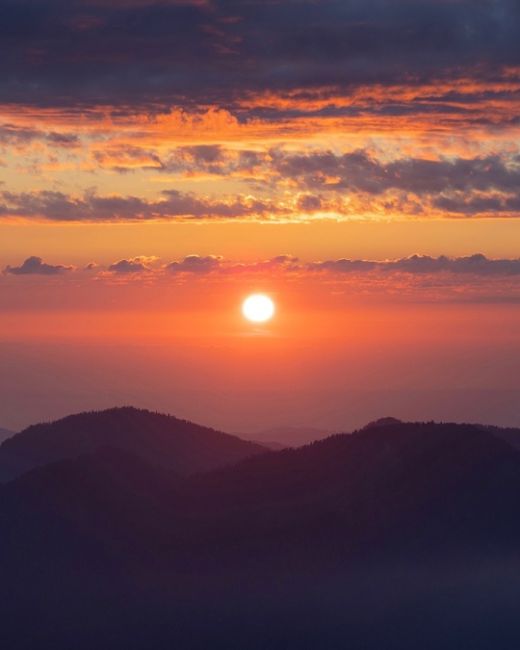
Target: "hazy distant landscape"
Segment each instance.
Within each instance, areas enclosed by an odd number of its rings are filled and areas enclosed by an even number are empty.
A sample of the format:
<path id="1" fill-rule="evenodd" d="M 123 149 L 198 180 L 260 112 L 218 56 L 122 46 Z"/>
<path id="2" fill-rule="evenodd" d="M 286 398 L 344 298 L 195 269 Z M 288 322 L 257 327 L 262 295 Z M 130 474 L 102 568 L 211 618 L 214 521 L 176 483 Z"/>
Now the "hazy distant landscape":
<path id="1" fill-rule="evenodd" d="M 14 435 L 15 432 L 10 430 L 6 429 L 0 427 L 0 442 Z"/>
<path id="2" fill-rule="evenodd" d="M 515 609 L 520 590 L 520 430 L 444 423 L 405 423 L 390 417 L 378 420 L 353 433 L 338 434 L 303 447 L 275 452 L 238 438 L 162 414 L 127 407 L 75 415 L 56 422 L 31 426 L 0 445 L 0 497 L 3 616 L 3 637 L 12 648 L 143 648 L 148 642 L 152 648 L 256 648 L 315 647 L 325 639 L 326 647 L 411 648 L 510 647 L 520 639 Z"/>

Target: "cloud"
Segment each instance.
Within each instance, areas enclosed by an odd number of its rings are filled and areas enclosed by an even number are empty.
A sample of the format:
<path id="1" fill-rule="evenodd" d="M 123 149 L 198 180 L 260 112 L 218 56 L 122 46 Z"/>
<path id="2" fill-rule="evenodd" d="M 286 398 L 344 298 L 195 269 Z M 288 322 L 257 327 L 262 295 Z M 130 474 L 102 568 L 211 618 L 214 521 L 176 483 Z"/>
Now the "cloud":
<path id="1" fill-rule="evenodd" d="M 33 128 L 8 123 L 0 124 L 0 146 L 12 146 L 19 147 L 26 146 L 37 140 L 39 140 L 55 147 L 70 148 L 79 146 L 80 140 L 79 136 L 73 133 L 48 132 Z"/>
<path id="2" fill-rule="evenodd" d="M 362 260 L 354 260 L 342 258 L 335 260 L 330 260 L 310 263 L 308 266 L 308 270 L 319 271 L 328 271 L 341 274 L 348 273 L 371 271 L 377 268 L 381 263 Z"/>
<path id="3" fill-rule="evenodd" d="M 517 0 L 496 0 L 492 2 L 421 0 L 350 0 L 293 0 L 289 2 L 257 0 L 163 1 L 150 0 L 84 1 L 50 0 L 42 3 L 29 0 L 8 0 L 4 3 L 0 38 L 0 103 L 24 103 L 42 106 L 55 105 L 168 105 L 193 110 L 207 104 L 236 108 L 251 92 L 311 92 L 319 88 L 335 88 L 346 97 L 355 89 L 367 85 L 405 83 L 411 88 L 427 80 L 434 83 L 466 70 L 477 79 L 494 80 L 520 61 L 517 41 L 520 28 L 520 11 Z M 410 103 L 406 108 L 424 110 L 423 105 Z M 434 101 L 427 109 L 436 109 Z M 404 110 L 398 104 L 392 110 Z"/>
<path id="4" fill-rule="evenodd" d="M 220 145 L 196 145 L 180 147 L 171 152 L 161 163 L 160 170 L 167 172 L 175 172 L 209 174 L 218 176 L 229 175 L 236 173 L 245 174 L 252 174 L 265 163 L 269 155 L 265 152 L 250 150 L 241 150 L 225 149 Z"/>
<path id="5" fill-rule="evenodd" d="M 205 274 L 217 270 L 220 266 L 222 258 L 215 256 L 207 256 L 189 255 L 181 261 L 176 261 L 172 262 L 166 266 L 166 270 L 172 273 L 184 273 Z"/>
<path id="6" fill-rule="evenodd" d="M 91 191 L 79 197 L 74 197 L 58 191 L 47 191 L 17 193 L 5 191 L 0 193 L 0 218 L 15 217 L 45 219 L 50 221 L 71 222 L 144 221 L 150 220 L 183 218 L 188 219 L 229 219 L 267 216 L 288 213 L 287 209 L 279 207 L 268 201 L 248 196 L 235 196 L 228 199 L 214 199 L 207 197 L 200 197 L 190 193 L 182 193 L 176 190 L 165 190 L 157 200 L 148 200 L 133 196 L 99 196 Z"/>
<path id="7" fill-rule="evenodd" d="M 433 159 L 404 158 L 385 163 L 375 158 L 365 151 L 360 150 L 338 155 L 330 151 L 311 153 L 303 155 L 287 155 L 280 152 L 275 158 L 273 166 L 280 176 L 297 180 L 301 185 L 309 189 L 334 190 L 348 190 L 379 194 L 391 189 L 413 192 L 417 194 L 430 194 L 455 191 L 466 192 L 473 190 L 485 191 L 495 189 L 510 192 L 517 191 L 520 185 L 520 166 L 516 159 L 509 164 L 497 155 L 467 159 L 462 158 L 450 159 Z"/>
<path id="8" fill-rule="evenodd" d="M 129 259 L 123 259 L 110 265 L 108 269 L 110 272 L 118 274 L 125 274 L 140 273 L 151 270 L 150 262 L 154 261 L 157 258 L 152 258 L 141 256 Z"/>
<path id="9" fill-rule="evenodd" d="M 34 256 L 31 256 L 25 260 L 21 266 L 17 267 L 7 266 L 4 270 L 4 274 L 17 275 L 58 275 L 73 269 L 73 266 L 51 265 L 43 262 L 42 258 Z"/>
<path id="10" fill-rule="evenodd" d="M 104 147 L 93 152 L 94 158 L 101 167 L 113 169 L 122 173 L 138 169 L 177 174 L 188 176 L 202 175 L 225 176 L 235 175 L 250 176 L 265 166 L 270 156 L 266 151 L 242 150 L 226 148 L 218 144 L 208 144 L 177 147 L 165 153 L 160 153 L 152 149 L 126 144 L 113 146 Z"/>
<path id="11" fill-rule="evenodd" d="M 404 274 L 422 276 L 442 274 L 484 276 L 520 276 L 520 259 L 491 259 L 480 253 L 469 256 L 454 257 L 442 256 L 436 257 L 417 255 L 391 260 L 374 260 L 341 258 L 332 260 L 305 262 L 289 254 L 279 255 L 269 259 L 250 262 L 242 262 L 213 255 L 208 256 L 190 255 L 181 260 L 171 262 L 164 267 L 167 271 L 177 274 L 184 273 L 196 275 L 204 275 L 217 272 L 225 275 L 285 273 L 295 274 L 304 277 L 308 274 L 326 272 L 337 276 L 379 274 Z"/>
<path id="12" fill-rule="evenodd" d="M 219 145 L 197 145 L 175 149 L 162 156 L 154 150 L 128 146 L 95 155 L 101 164 L 123 172 L 137 168 L 178 174 L 188 177 L 214 175 L 218 184 L 237 179 L 256 192 L 278 198 L 278 204 L 268 204 L 264 199 L 256 200 L 257 214 L 262 217 L 267 210 L 273 217 L 296 218 L 307 214 L 328 213 L 344 216 L 385 213 L 445 216 L 462 215 L 467 216 L 520 215 L 520 155 L 511 151 L 471 157 L 447 156 L 438 158 L 403 155 L 390 160 L 380 152 L 378 157 L 366 148 L 340 153 L 329 150 L 298 151 L 273 148 L 257 151 L 249 150 L 239 151 Z M 163 193 L 180 208 L 185 205 L 185 214 L 202 217 L 206 211 L 207 198 L 172 191 Z M 234 202 L 215 206 L 213 215 L 226 217 L 232 212 L 245 216 L 245 199 L 240 197 Z M 293 193 L 290 202 L 281 192 L 288 189 Z M 170 211 L 175 214 L 176 206 Z"/>
<path id="13" fill-rule="evenodd" d="M 299 196 L 297 200 L 297 208 L 305 212 L 309 212 L 318 211 L 323 208 L 323 204 L 322 199 L 318 196 L 310 194 L 305 194 Z"/>
<path id="14" fill-rule="evenodd" d="M 375 271 L 390 272 L 396 272 L 421 275 L 426 274 L 448 273 L 455 274 L 470 274 L 484 276 L 520 276 L 520 259 L 490 259 L 482 254 L 477 254 L 470 256 L 452 258 L 445 256 L 436 257 L 415 255 L 395 260 L 377 261 L 341 259 L 310 263 L 307 268 L 312 271 L 326 271 L 338 274 Z"/>
<path id="15" fill-rule="evenodd" d="M 499 296 L 520 290 L 520 258 L 505 258 L 493 259 L 480 254 L 459 257 L 416 255 L 396 259 L 380 260 L 342 258 L 310 262 L 301 260 L 289 254 L 283 254 L 271 258 L 244 262 L 215 255 L 189 255 L 181 259 L 166 263 L 161 262 L 158 257 L 146 256 L 123 258 L 106 267 L 91 264 L 74 274 L 78 282 L 99 282 L 116 276 L 139 277 L 144 274 L 147 284 L 163 283 L 178 277 L 184 281 L 218 277 L 223 282 L 238 280 L 243 277 L 286 279 L 297 283 L 322 282 L 325 275 L 339 287 L 348 286 L 357 291 L 371 290 L 399 291 L 400 286 L 419 291 L 445 287 L 453 290 L 473 287 L 471 291 L 493 286 Z M 16 276 L 33 274 L 53 276 L 70 271 L 76 267 L 46 264 L 40 257 L 30 257 L 19 267 L 7 266 L 4 271 L 5 276 Z"/>

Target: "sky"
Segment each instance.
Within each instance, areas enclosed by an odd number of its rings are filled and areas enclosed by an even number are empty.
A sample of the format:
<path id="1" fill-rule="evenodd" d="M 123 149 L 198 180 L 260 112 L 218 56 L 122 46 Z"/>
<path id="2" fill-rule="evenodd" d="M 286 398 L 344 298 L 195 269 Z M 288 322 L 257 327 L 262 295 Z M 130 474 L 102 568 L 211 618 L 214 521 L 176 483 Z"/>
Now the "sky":
<path id="1" fill-rule="evenodd" d="M 0 426 L 14 429 L 79 410 L 129 403 L 161 410 L 237 432 L 290 425 L 347 430 L 380 416 L 475 421 L 520 426 L 520 110 L 520 5 L 514 0 L 66 0 L 0 0 Z M 239 308 L 247 294 L 265 291 L 277 304 L 276 318 L 262 327 L 245 322 Z"/>

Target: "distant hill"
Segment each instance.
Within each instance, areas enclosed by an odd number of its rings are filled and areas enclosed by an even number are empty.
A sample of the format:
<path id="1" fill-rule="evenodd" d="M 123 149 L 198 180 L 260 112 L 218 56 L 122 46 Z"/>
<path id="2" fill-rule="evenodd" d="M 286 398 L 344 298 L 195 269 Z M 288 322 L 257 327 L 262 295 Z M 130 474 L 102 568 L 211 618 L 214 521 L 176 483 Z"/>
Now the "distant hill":
<path id="1" fill-rule="evenodd" d="M 292 554 L 330 542 L 335 549 L 379 547 L 387 549 L 390 540 L 420 549 L 441 538 L 447 546 L 471 539 L 475 547 L 480 539 L 496 538 L 497 543 L 509 545 L 520 531 L 520 453 L 483 426 L 389 421 L 383 426 L 380 421 L 355 433 L 337 435 L 301 448 L 253 455 L 231 466 L 226 466 L 221 455 L 221 468 L 185 478 L 164 471 L 179 462 L 166 457 L 159 463 L 157 442 L 146 459 L 141 447 L 123 449 L 120 438 L 112 435 L 112 446 L 100 445 L 87 454 L 38 467 L 5 486 L 4 493 L 19 502 L 36 504 L 39 512 L 61 513 L 64 519 L 76 527 L 88 512 L 101 528 L 90 530 L 95 538 L 104 539 L 102 520 L 113 527 L 115 512 L 102 513 L 115 502 L 126 505 L 133 513 L 161 512 L 152 528 L 180 552 L 185 539 L 202 548 L 247 548 L 261 538 L 266 552 L 288 543 Z M 140 523 L 143 551 L 152 549 L 147 533 L 147 515 Z M 120 530 L 118 536 L 126 540 L 129 531 Z M 190 446 L 191 467 L 195 464 Z M 146 418 L 155 415 L 137 412 Z"/>
<path id="2" fill-rule="evenodd" d="M 489 425 L 474 424 L 470 425 L 464 425 L 449 424 L 445 425 L 435 425 L 438 426 L 450 426 L 454 427 L 459 426 L 471 426 L 477 429 L 488 432 L 490 434 L 507 442 L 513 447 L 520 450 L 520 429 L 508 427 L 501 427 Z M 402 421 L 393 417 L 385 417 L 369 423 L 362 430 L 371 430 L 379 428 L 397 427 L 405 425 Z"/>
<path id="3" fill-rule="evenodd" d="M 5 440 L 15 435 L 15 432 L 0 427 L 0 443 Z"/>
<path id="4" fill-rule="evenodd" d="M 280 451 L 289 447 L 289 445 L 270 440 L 266 440 L 261 443 L 259 441 L 255 440 L 251 440 L 251 441 L 261 445 L 266 448 L 272 451 Z"/>
<path id="5" fill-rule="evenodd" d="M 401 422 L 385 418 L 351 434 L 336 435 L 301 448 L 252 455 L 236 464 L 189 476 L 174 475 L 166 464 L 118 446 L 101 446 L 83 455 L 45 464 L 0 487 L 0 526 L 10 534 L 0 536 L 0 554 L 3 558 L 4 636 L 15 647 L 92 648 L 148 648 L 152 629 L 154 648 L 300 648 L 435 649 L 519 647 L 520 633 L 516 610 L 520 590 L 517 551 L 520 541 L 520 452 L 503 439 L 504 430 L 476 425 Z"/>
<path id="6" fill-rule="evenodd" d="M 514 428 L 503 428 L 492 426 L 483 426 L 482 428 L 492 434 L 506 441 L 510 444 L 516 449 L 520 450 L 520 429 Z"/>
<path id="7" fill-rule="evenodd" d="M 362 430 L 371 430 L 383 427 L 396 426 L 403 424 L 402 420 L 392 417 L 384 417 L 377 420 L 371 422 L 364 426 Z"/>
<path id="8" fill-rule="evenodd" d="M 0 481 L 8 481 L 36 467 L 60 460 L 92 453 L 103 447 L 110 447 L 131 453 L 150 463 L 184 475 L 208 470 L 236 462 L 253 455 L 263 453 L 267 450 L 261 446 L 218 431 L 170 416 L 130 407 L 122 407 L 99 412 L 82 413 L 64 418 L 55 422 L 33 425 L 2 443 L 0 447 Z"/>
<path id="9" fill-rule="evenodd" d="M 277 449 L 291 447 L 300 447 L 333 435 L 333 432 L 326 429 L 322 429 L 310 427 L 295 427 L 277 427 L 252 433 L 242 434 L 238 434 L 243 438 L 257 442 L 273 449 Z"/>
<path id="10" fill-rule="evenodd" d="M 493 431 L 473 425 L 422 423 L 404 423 L 391 419 L 381 421 L 352 434 L 337 435 L 298 449 L 287 450 L 248 460 L 228 469 L 201 476 L 192 481 L 195 508 L 210 512 L 218 511 L 231 518 L 220 529 L 235 528 L 251 540 L 258 536 L 265 540 L 282 527 L 289 538 L 298 540 L 292 551 L 304 540 L 306 545 L 315 534 L 326 545 L 330 539 L 334 548 L 352 548 L 359 544 L 387 548 L 390 538 L 397 544 L 421 548 L 441 539 L 448 546 L 472 539 L 474 544 L 494 536 L 507 546 L 520 532 L 520 453 Z"/>

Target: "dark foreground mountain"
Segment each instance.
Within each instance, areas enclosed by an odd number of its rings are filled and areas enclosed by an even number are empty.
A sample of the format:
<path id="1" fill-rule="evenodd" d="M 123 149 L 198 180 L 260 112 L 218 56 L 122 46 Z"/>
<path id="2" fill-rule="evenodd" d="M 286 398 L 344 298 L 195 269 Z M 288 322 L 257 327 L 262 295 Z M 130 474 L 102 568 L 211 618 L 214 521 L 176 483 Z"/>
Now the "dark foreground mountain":
<path id="1" fill-rule="evenodd" d="M 59 460 L 76 457 L 94 452 L 100 448 L 108 446 L 131 453 L 154 465 L 172 470 L 183 475 L 210 470 L 228 464 L 232 464 L 255 454 L 264 453 L 266 449 L 258 445 L 221 432 L 170 416 L 124 406 L 100 412 L 92 412 L 69 416 L 55 422 L 33 425 L 3 443 L 0 447 L 0 481 L 8 481 L 34 468 Z"/>
<path id="2" fill-rule="evenodd" d="M 520 593 L 520 453 L 488 428 L 468 425 L 377 423 L 351 435 L 339 435 L 303 448 L 263 454 L 209 473 L 183 478 L 119 448 L 101 447 L 89 454 L 37 468 L 0 488 L 1 522 L 0 555 L 4 561 L 2 588 L 5 592 L 3 635 L 9 648 L 157 648 L 333 648 L 444 648 L 516 648 L 520 640 L 517 604 Z"/>

